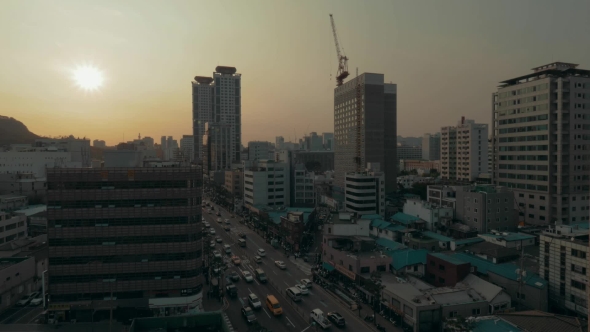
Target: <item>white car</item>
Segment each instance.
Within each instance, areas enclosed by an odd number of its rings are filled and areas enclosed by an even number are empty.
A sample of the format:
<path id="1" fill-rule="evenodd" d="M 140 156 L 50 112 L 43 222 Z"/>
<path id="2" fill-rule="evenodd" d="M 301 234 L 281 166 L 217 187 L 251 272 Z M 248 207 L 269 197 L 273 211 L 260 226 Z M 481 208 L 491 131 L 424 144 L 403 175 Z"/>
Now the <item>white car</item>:
<path id="1" fill-rule="evenodd" d="M 215 235 L 216 233 L 214 229 L 212 227 L 209 232 L 211 235 Z"/>
<path id="2" fill-rule="evenodd" d="M 217 222 L 220 223 L 222 222 L 222 219 L 221 218 L 217 218 Z"/>
<path id="3" fill-rule="evenodd" d="M 225 219 L 225 224 L 229 225 L 230 223 L 230 219 Z"/>
<path id="4" fill-rule="evenodd" d="M 244 271 L 246 270 L 242 271 L 243 277 L 246 282 L 252 282 L 254 280 L 252 274 L 248 271 Z"/>
<path id="5" fill-rule="evenodd" d="M 218 259 L 222 259 L 222 255 L 216 250 L 212 252 L 214 257 L 214 258 Z"/>
<path id="6" fill-rule="evenodd" d="M 214 241 L 210 241 L 210 246 L 211 248 L 215 248 L 215 246 L 216 246 Z"/>
<path id="7" fill-rule="evenodd" d="M 251 293 L 248 297 L 248 301 L 254 309 L 261 309 L 262 307 L 261 301 L 259 299 L 255 294 Z"/>
<path id="8" fill-rule="evenodd" d="M 275 265 L 279 267 L 279 268 L 284 270 L 285 268 L 286 270 L 286 264 L 282 261 L 275 261 Z"/>
<path id="9" fill-rule="evenodd" d="M 42 302 L 43 304 L 43 298 L 39 297 L 41 298 L 38 298 L 32 299 L 30 303 L 29 302 L 29 306 L 37 306 L 41 304 Z"/>
<path id="10" fill-rule="evenodd" d="M 300 283 L 308 288 L 312 288 L 312 282 L 308 279 L 302 279 L 301 278 Z"/>
<path id="11" fill-rule="evenodd" d="M 209 228 L 210 226 L 211 225 L 207 222 L 204 222 L 203 224 L 205 228 Z"/>
<path id="12" fill-rule="evenodd" d="M 295 285 L 295 287 L 299 290 L 302 295 L 308 295 L 309 293 L 309 291 L 306 286 L 299 284 Z"/>
<path id="13" fill-rule="evenodd" d="M 260 248 L 259 248 L 257 252 L 259 254 L 257 255 L 262 257 L 266 256 L 266 253 L 264 249 Z"/>

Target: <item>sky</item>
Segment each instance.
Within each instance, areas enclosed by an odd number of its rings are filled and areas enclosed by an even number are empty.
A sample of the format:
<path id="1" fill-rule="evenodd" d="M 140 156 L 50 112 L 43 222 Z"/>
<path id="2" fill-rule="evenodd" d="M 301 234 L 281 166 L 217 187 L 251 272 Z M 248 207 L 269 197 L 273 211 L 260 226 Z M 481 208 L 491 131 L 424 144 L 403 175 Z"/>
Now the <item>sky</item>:
<path id="1" fill-rule="evenodd" d="M 556 61 L 578 63 L 581 68 L 590 69 L 590 1 L 518 0 L 471 1 L 457 0 L 321 0 L 284 1 L 280 0 L 220 0 L 212 1 L 190 0 L 103 0 L 99 1 L 1 0 L 0 8 L 0 114 L 21 120 L 34 133 L 45 136 L 69 135 L 106 140 L 110 146 L 139 136 L 153 136 L 157 142 L 162 135 L 177 137 L 192 134 L 191 81 L 194 77 L 211 75 L 217 65 L 234 66 L 242 76 L 242 114 L 243 144 L 253 140 L 274 141 L 275 136 L 283 136 L 288 141 L 313 131 L 333 132 L 333 94 L 337 61 L 329 14 L 334 15 L 341 45 L 349 59 L 349 71 L 384 73 L 386 81 L 398 85 L 398 135 L 419 136 L 456 123 L 462 115 L 484 124 L 491 122 L 491 96 L 500 81 L 529 73 L 531 68 Z M 81 90 L 72 81 L 72 70 L 82 65 L 93 65 L 105 75 L 104 85 L 94 93 Z"/>

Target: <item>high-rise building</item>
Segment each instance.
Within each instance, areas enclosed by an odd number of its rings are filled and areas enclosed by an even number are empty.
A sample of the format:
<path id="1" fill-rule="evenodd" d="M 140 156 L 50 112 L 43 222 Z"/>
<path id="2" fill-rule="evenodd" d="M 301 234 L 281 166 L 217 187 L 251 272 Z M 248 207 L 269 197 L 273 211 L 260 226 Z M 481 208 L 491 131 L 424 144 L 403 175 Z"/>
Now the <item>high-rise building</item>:
<path id="1" fill-rule="evenodd" d="M 58 315 L 81 321 L 91 321 L 92 311 L 107 310 L 112 307 L 125 310 L 128 316 L 134 310 L 151 310 L 154 315 L 174 315 L 201 310 L 203 280 L 202 267 L 201 197 L 202 193 L 202 178 L 200 168 L 160 162 L 147 168 L 47 169 L 48 195 L 47 213 L 49 254 L 48 289 L 50 304 L 56 306 Z"/>
<path id="2" fill-rule="evenodd" d="M 384 174 L 380 171 L 380 167 L 378 163 L 368 163 L 367 168 L 362 172 L 350 172 L 346 174 L 345 183 L 345 211 L 357 213 L 357 215 L 374 214 L 385 215 L 385 196 L 384 187 L 385 183 Z"/>
<path id="3" fill-rule="evenodd" d="M 275 139 L 275 148 L 276 150 L 280 150 L 284 149 L 284 145 L 285 141 L 284 142 L 284 137 L 280 136 L 277 136 Z"/>
<path id="4" fill-rule="evenodd" d="M 236 73 L 236 67 L 217 66 L 212 78 L 208 77 L 197 76 L 192 83 L 193 107 L 193 135 L 195 139 L 196 154 L 199 160 L 203 160 L 202 150 L 205 127 L 205 123 L 222 123 L 230 125 L 230 152 L 231 158 L 230 162 L 240 160 L 241 144 L 241 74 Z"/>
<path id="5" fill-rule="evenodd" d="M 167 143 L 166 136 L 161 136 L 160 147 L 163 151 L 164 150 L 167 148 Z"/>
<path id="6" fill-rule="evenodd" d="M 455 127 L 451 126 L 441 128 L 441 160 L 442 178 L 449 180 L 468 181 L 473 181 L 477 178 L 479 174 L 488 172 L 487 156 L 488 152 L 488 124 L 476 124 L 473 120 L 469 120 L 462 117 Z"/>
<path id="7" fill-rule="evenodd" d="M 323 137 L 318 135 L 316 132 L 311 132 L 309 137 L 310 139 L 310 145 L 309 150 L 312 151 L 320 151 L 324 150 L 323 147 Z"/>
<path id="8" fill-rule="evenodd" d="M 205 123 L 205 134 L 202 140 L 204 145 L 202 149 L 203 153 L 203 168 L 207 175 L 213 171 L 223 171 L 230 170 L 232 162 L 231 147 L 231 127 L 229 124 L 221 123 Z"/>
<path id="9" fill-rule="evenodd" d="M 99 148 L 105 148 L 106 146 L 106 142 L 104 140 L 100 140 L 96 139 L 94 140 L 93 141 L 93 146 Z"/>
<path id="10" fill-rule="evenodd" d="M 148 136 L 144 137 L 141 140 L 144 144 L 147 149 L 153 149 L 154 147 L 154 139 Z"/>
<path id="11" fill-rule="evenodd" d="M 397 172 L 397 159 L 396 155 L 397 137 L 397 85 L 384 83 L 384 74 L 364 73 L 334 89 L 334 135 L 335 169 L 334 186 L 341 190 L 344 188 L 346 174 L 357 170 L 357 154 L 356 150 L 357 136 L 357 101 L 361 103 L 360 143 L 360 170 L 365 169 L 367 163 L 379 163 L 381 168 L 385 175 L 385 192 L 389 193 L 397 190 L 396 176 Z"/>
<path id="12" fill-rule="evenodd" d="M 411 146 L 399 143 L 398 142 L 396 154 L 397 152 L 398 163 L 399 165 L 399 160 L 418 160 L 422 159 L 422 147 L 418 146 Z"/>
<path id="13" fill-rule="evenodd" d="M 184 161 L 185 160 L 190 161 L 194 160 L 194 137 L 191 135 L 183 135 L 183 136 L 180 140 L 180 151 L 182 152 Z"/>
<path id="14" fill-rule="evenodd" d="M 422 159 L 431 161 L 436 160 L 440 160 L 440 148 L 441 150 L 440 141 L 440 133 L 431 134 L 427 133 L 428 134 L 424 134 L 422 141 Z"/>
<path id="15" fill-rule="evenodd" d="M 334 134 L 332 133 L 324 132 L 326 133 L 322 133 L 323 145 L 324 150 L 328 150 L 329 151 L 333 150 L 333 148 Z"/>
<path id="16" fill-rule="evenodd" d="M 590 158 L 589 140 L 590 120 L 590 70 L 578 69 L 576 64 L 557 62 L 534 68 L 532 73 L 503 81 L 497 92 L 493 93 L 492 110 L 493 154 L 493 182 L 514 189 L 518 204 L 522 207 L 520 214 L 522 221 L 533 224 L 550 224 L 558 221 L 566 224 L 589 220 L 588 205 Z"/>
<path id="17" fill-rule="evenodd" d="M 259 141 L 250 141 L 252 142 L 248 142 L 248 160 L 250 161 L 261 160 L 265 159 L 263 160 L 269 159 L 269 156 L 270 146 L 269 142 Z"/>

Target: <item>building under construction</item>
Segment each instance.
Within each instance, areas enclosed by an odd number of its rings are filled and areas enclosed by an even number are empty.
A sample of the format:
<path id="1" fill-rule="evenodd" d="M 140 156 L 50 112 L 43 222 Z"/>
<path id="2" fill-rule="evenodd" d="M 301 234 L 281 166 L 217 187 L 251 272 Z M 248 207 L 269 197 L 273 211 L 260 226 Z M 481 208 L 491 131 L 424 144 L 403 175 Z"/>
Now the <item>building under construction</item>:
<path id="1" fill-rule="evenodd" d="M 177 163 L 151 164 L 144 168 L 47 169 L 49 268 L 48 277 L 49 310 L 61 320 L 94 321 L 110 316 L 112 310 L 116 317 L 141 316 L 140 310 L 149 315 L 173 315 L 201 310 L 202 271 L 201 214 L 202 173 L 199 167 L 182 167 Z"/>
<path id="2" fill-rule="evenodd" d="M 346 173 L 363 171 L 368 163 L 379 163 L 385 176 L 385 193 L 391 193 L 397 189 L 396 177 L 397 171 L 396 155 L 397 137 L 397 85 L 384 83 L 384 74 L 364 73 L 335 88 L 334 93 L 334 128 L 335 156 L 334 161 L 335 169 L 334 186 L 342 190 L 344 186 Z"/>

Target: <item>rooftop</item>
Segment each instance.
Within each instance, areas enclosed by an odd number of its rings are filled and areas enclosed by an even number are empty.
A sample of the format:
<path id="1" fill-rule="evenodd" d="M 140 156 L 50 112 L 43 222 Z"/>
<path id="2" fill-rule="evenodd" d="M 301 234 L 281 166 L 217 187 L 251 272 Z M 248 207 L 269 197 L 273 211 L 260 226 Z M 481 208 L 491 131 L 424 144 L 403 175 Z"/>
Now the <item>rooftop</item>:
<path id="1" fill-rule="evenodd" d="M 469 263 L 473 266 L 477 267 L 477 272 L 486 275 L 490 272 L 504 277 L 511 280 L 516 281 L 518 280 L 517 270 L 520 269 L 518 265 L 511 263 L 495 264 L 490 261 L 485 260 L 473 255 L 464 253 L 456 253 L 452 255 L 440 254 L 439 255 L 451 256 L 455 259 L 460 261 Z M 525 283 L 530 286 L 541 289 L 546 287 L 547 282 L 536 274 L 527 272 L 527 274 L 524 278 Z"/>
<path id="2" fill-rule="evenodd" d="M 445 261 L 455 265 L 459 265 L 465 264 L 469 263 L 465 261 L 449 255 L 442 253 L 429 253 L 430 255 L 438 258 Z"/>
<path id="3" fill-rule="evenodd" d="M 399 270 L 411 265 L 420 264 L 426 264 L 426 257 L 429 251 L 425 249 L 416 250 L 410 249 L 402 249 L 404 250 L 399 250 L 388 252 L 388 254 L 392 259 L 392 265 L 395 270 Z"/>
<path id="4" fill-rule="evenodd" d="M 470 238 L 458 240 L 454 240 L 454 241 L 457 246 L 462 245 L 474 244 L 475 243 L 485 242 L 485 240 L 479 237 L 475 237 L 477 238 Z"/>
<path id="5" fill-rule="evenodd" d="M 524 331 L 518 328 L 504 320 L 499 319 L 495 316 L 487 316 L 476 320 L 475 324 L 472 331 L 475 332 L 522 332 Z"/>
<path id="6" fill-rule="evenodd" d="M 4 258 L 0 258 L 0 270 L 2 270 L 15 264 L 17 264 L 30 258 L 31 257 L 8 257 Z"/>
<path id="7" fill-rule="evenodd" d="M 310 214 L 314 211 L 314 208 L 292 208 L 288 207 L 283 209 L 274 211 L 267 211 L 267 215 L 268 214 L 270 219 L 276 224 L 280 224 L 281 222 L 281 217 L 286 217 L 289 212 L 302 212 L 304 216 L 303 218 L 303 222 L 306 223 L 308 222 Z"/>
<path id="8" fill-rule="evenodd" d="M 410 223 L 415 222 L 421 221 L 421 219 L 411 215 L 403 213 L 404 212 L 398 212 L 392 216 L 392 221 L 397 222 L 406 225 L 412 224 Z"/>
<path id="9" fill-rule="evenodd" d="M 47 206 L 45 205 L 29 205 L 27 208 L 21 209 L 14 211 L 16 213 L 22 213 L 26 215 L 27 216 L 31 216 L 39 213 L 44 212 L 47 210 Z"/>
<path id="10" fill-rule="evenodd" d="M 533 310 L 529 311 L 525 311 L 509 313 L 499 314 L 496 316 L 522 329 L 522 331 L 547 332 L 552 332 L 556 331 L 563 332 L 587 332 L 587 322 L 574 317 L 554 314 L 546 312 Z"/>
<path id="11" fill-rule="evenodd" d="M 500 240 L 504 240 L 507 242 L 518 241 L 522 241 L 532 239 L 536 238 L 534 237 L 536 236 L 520 233 L 512 233 L 505 232 L 496 234 L 488 233 L 477 235 L 481 237 L 485 237 L 494 238 Z"/>
<path id="12" fill-rule="evenodd" d="M 430 231 L 423 231 L 422 233 L 427 236 L 433 239 L 437 240 L 441 242 L 449 242 L 453 241 L 453 239 L 443 235 Z"/>
<path id="13" fill-rule="evenodd" d="M 379 238 L 376 240 L 376 244 L 383 247 L 387 248 L 391 250 L 396 250 L 405 248 L 407 247 L 402 244 L 385 238 Z"/>

